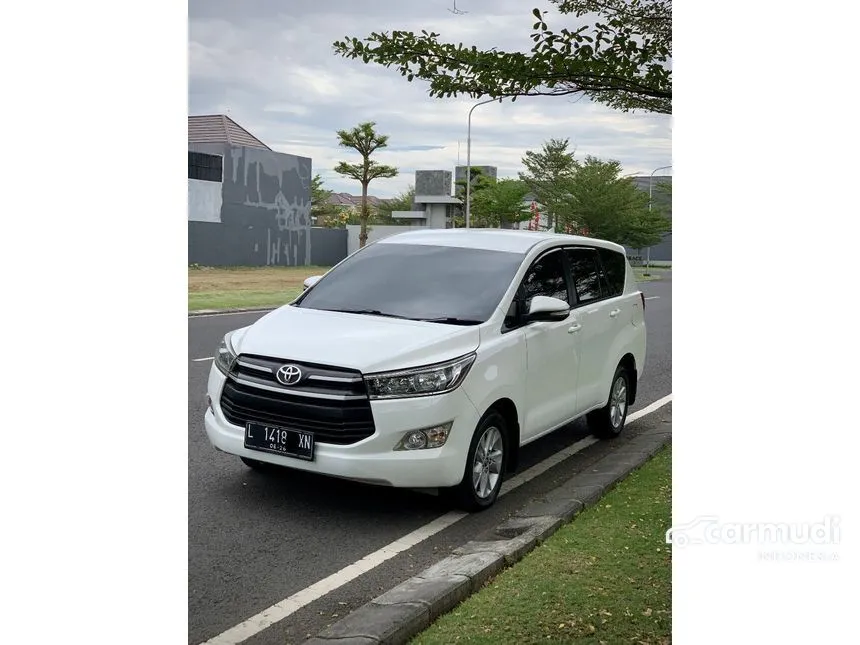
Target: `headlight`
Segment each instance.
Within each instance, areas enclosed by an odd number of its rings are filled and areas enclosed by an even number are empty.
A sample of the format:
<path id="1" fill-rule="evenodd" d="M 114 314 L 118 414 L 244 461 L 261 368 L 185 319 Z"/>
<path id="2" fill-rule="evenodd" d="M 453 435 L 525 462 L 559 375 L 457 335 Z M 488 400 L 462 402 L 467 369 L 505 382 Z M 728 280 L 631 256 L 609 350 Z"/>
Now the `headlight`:
<path id="1" fill-rule="evenodd" d="M 232 347 L 230 340 L 232 333 L 226 335 L 218 347 L 214 360 L 215 364 L 225 375 L 229 373 L 232 368 L 237 357 Z"/>
<path id="2" fill-rule="evenodd" d="M 368 389 L 368 393 L 371 399 L 383 399 L 425 396 L 445 393 L 453 390 L 463 381 L 475 359 L 475 353 L 443 363 L 406 370 L 365 375 L 365 381 Z"/>

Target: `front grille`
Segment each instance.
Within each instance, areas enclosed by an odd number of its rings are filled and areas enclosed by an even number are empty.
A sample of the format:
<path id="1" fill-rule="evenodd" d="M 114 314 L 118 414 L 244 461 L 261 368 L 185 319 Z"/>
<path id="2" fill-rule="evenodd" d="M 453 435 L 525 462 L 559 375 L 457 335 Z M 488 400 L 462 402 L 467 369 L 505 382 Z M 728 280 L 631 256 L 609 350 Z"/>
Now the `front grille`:
<path id="1" fill-rule="evenodd" d="M 372 435 L 376 431 L 365 385 L 360 373 L 356 371 L 258 356 L 241 356 L 225 383 L 220 402 L 224 416 L 231 423 L 243 427 L 249 421 L 313 432 L 317 442 L 345 445 L 354 443 Z M 301 369 L 302 377 L 295 385 L 285 386 L 278 382 L 275 375 L 279 367 L 286 364 L 295 365 Z"/>

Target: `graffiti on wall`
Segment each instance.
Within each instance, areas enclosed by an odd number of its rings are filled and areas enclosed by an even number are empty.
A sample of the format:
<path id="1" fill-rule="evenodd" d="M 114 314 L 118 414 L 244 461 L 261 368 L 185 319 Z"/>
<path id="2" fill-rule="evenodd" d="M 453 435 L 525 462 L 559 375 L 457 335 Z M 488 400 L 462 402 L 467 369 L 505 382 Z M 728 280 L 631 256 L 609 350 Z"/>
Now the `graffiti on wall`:
<path id="1" fill-rule="evenodd" d="M 233 147 L 230 151 L 230 162 L 225 179 L 225 201 L 233 205 L 241 205 L 249 217 L 253 214 L 265 215 L 271 225 L 266 227 L 265 252 L 265 265 L 285 264 L 289 265 L 308 264 L 310 256 L 310 200 L 311 166 L 310 159 L 253 148 Z M 259 253 L 261 239 L 254 239 L 252 252 Z"/>

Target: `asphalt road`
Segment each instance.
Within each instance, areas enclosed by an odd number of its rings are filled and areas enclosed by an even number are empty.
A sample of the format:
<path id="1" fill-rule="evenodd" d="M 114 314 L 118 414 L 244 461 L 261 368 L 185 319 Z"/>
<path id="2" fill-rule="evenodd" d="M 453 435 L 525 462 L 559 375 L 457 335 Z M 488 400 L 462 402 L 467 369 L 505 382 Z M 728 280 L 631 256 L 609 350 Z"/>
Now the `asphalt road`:
<path id="1" fill-rule="evenodd" d="M 203 431 L 206 385 L 211 362 L 192 360 L 211 356 L 225 332 L 253 323 L 262 313 L 189 318 L 189 645 L 197 645 L 444 514 L 448 510 L 435 497 L 417 492 L 369 486 L 290 471 L 262 475 L 247 469 L 238 459 L 213 450 Z M 372 598 L 449 554 L 450 550 L 502 521 L 531 498 L 553 487 L 599 457 L 605 446 L 597 443 L 501 498 L 491 510 L 474 514 L 309 605 L 245 642 L 251 645 L 299 643 Z M 640 409 L 671 392 L 671 273 L 665 279 L 641 284 L 647 299 L 648 352 L 638 400 L 631 410 Z M 523 448 L 520 472 L 589 435 L 584 423 L 577 422 Z M 669 406 L 628 426 L 631 433 L 670 415 Z"/>

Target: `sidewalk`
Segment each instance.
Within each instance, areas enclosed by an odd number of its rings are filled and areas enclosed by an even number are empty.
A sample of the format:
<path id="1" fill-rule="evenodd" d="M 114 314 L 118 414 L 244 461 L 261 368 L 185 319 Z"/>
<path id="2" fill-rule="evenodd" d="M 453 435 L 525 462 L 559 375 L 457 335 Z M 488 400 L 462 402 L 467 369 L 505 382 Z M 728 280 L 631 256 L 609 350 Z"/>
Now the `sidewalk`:
<path id="1" fill-rule="evenodd" d="M 442 617 L 412 641 L 417 645 L 448 645 L 454 643 L 482 643 L 486 644 L 548 642 L 603 643 L 669 643 L 671 639 L 671 546 L 665 544 L 665 532 L 671 523 L 671 446 L 667 446 L 591 508 L 587 509 L 517 564 L 500 574 L 482 590 Z"/>
<path id="2" fill-rule="evenodd" d="M 671 406 L 666 418 L 631 438 L 614 440 L 608 453 L 546 495 L 536 498 L 489 534 L 466 543 L 449 556 L 358 609 L 308 641 L 305 645 L 358 645 L 416 643 L 522 643 L 554 641 L 613 644 L 617 642 L 670 643 L 671 553 L 663 538 L 671 522 L 671 448 Z"/>

